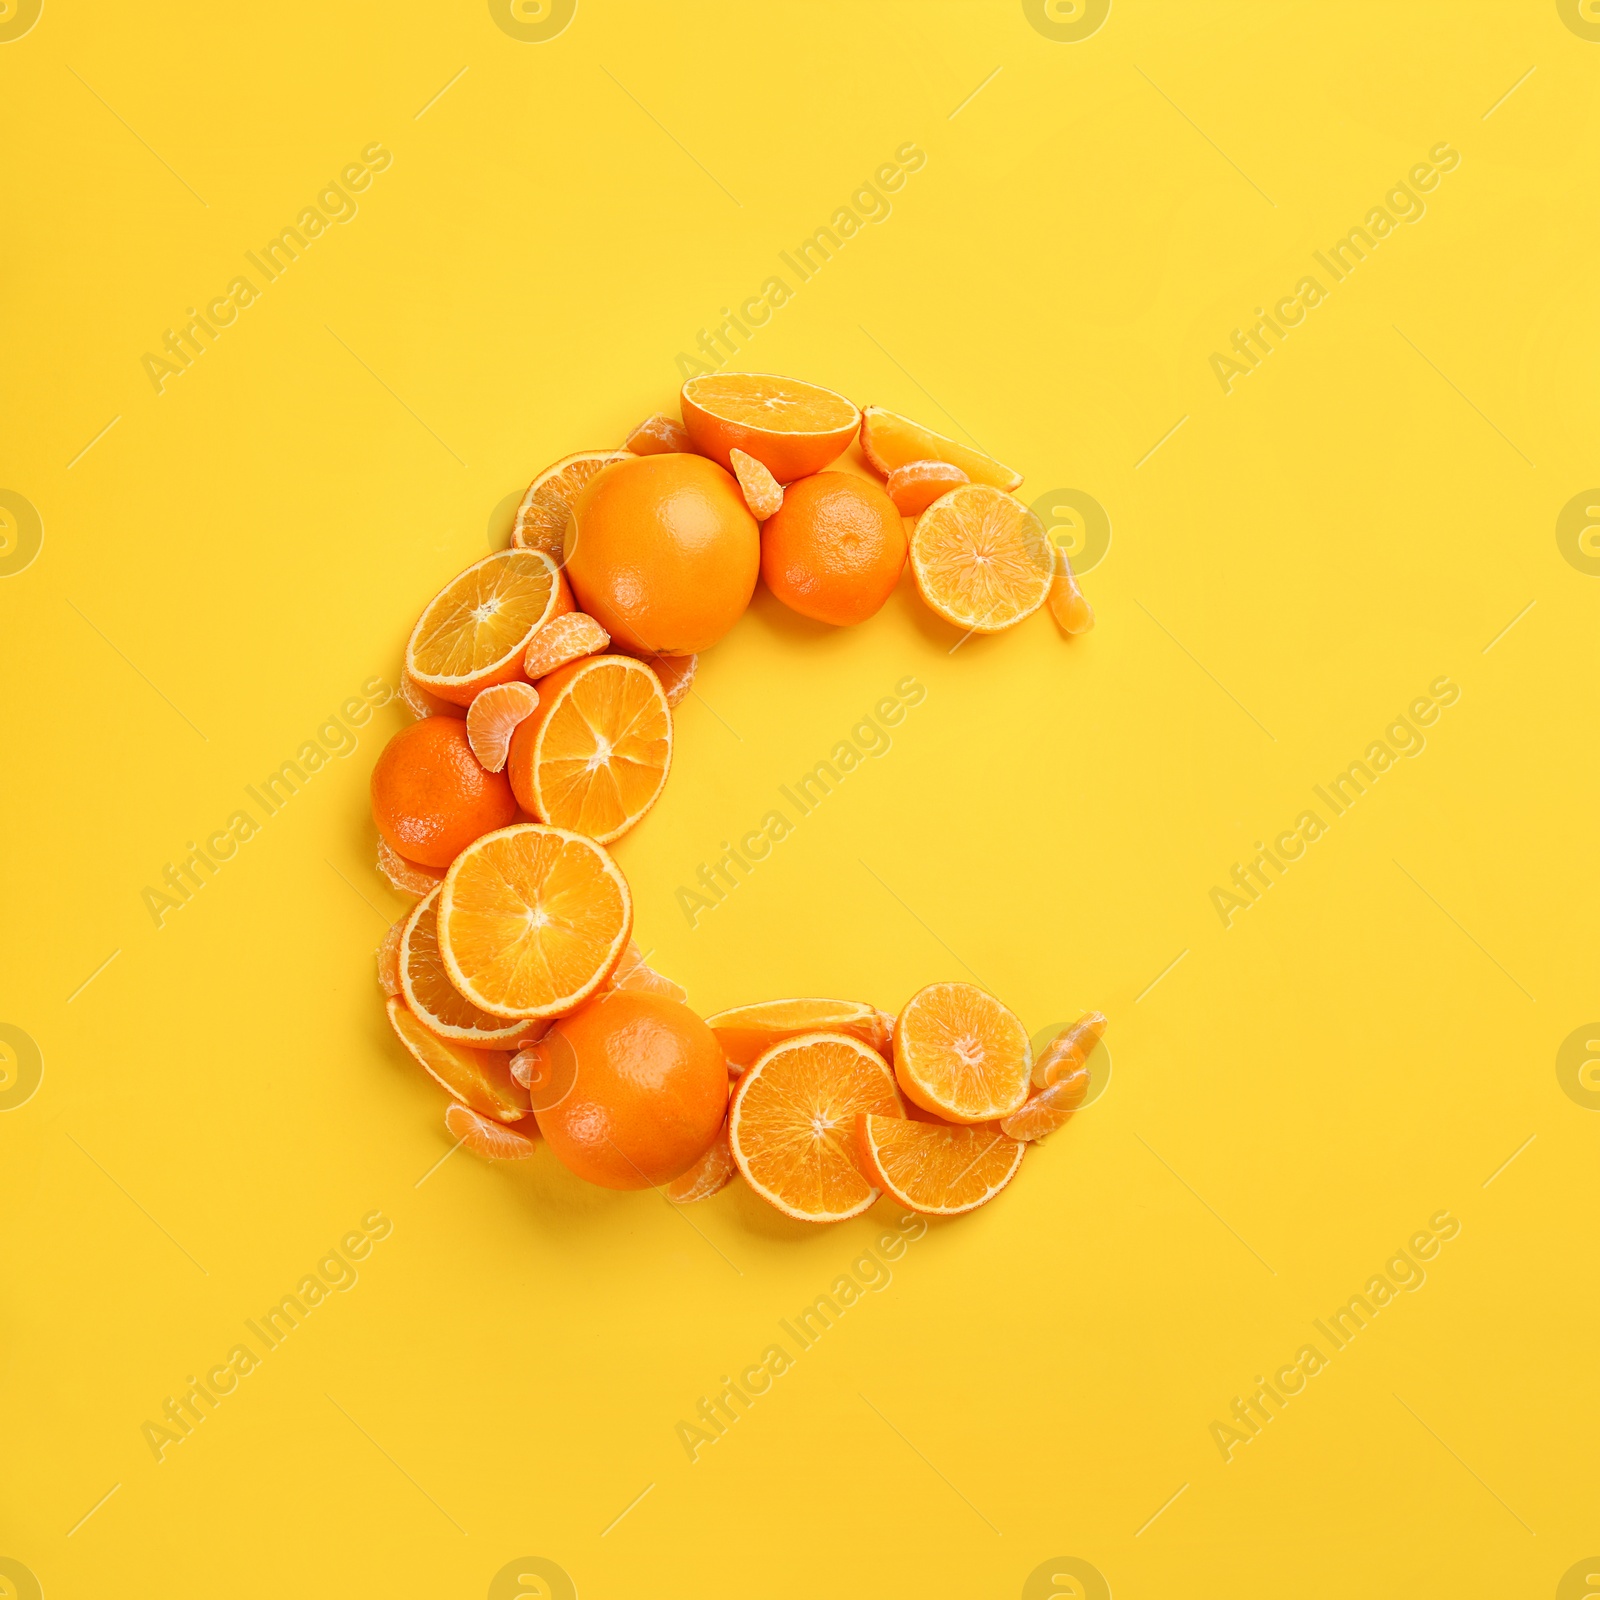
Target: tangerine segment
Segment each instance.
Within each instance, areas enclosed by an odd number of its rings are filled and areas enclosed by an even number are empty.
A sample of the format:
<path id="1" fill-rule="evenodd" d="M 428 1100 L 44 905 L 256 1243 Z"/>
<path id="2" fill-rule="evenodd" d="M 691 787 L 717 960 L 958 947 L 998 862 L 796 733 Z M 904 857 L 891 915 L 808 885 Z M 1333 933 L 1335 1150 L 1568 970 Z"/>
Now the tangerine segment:
<path id="1" fill-rule="evenodd" d="M 402 669 L 398 698 L 415 719 L 420 720 L 437 715 L 464 716 L 463 708 L 429 693 Z"/>
<path id="2" fill-rule="evenodd" d="M 1022 1106 L 1028 1091 L 1032 1057 L 1028 1034 L 1017 1016 L 995 998 L 970 983 L 944 982 L 929 985 L 913 996 L 897 1018 L 894 1033 L 894 1069 L 902 1090 L 918 1105 L 951 1122 L 971 1124 L 1008 1116 Z"/>
<path id="3" fill-rule="evenodd" d="M 783 1040 L 801 1034 L 823 1031 L 849 1034 L 881 1054 L 887 1053 L 893 1020 L 866 1003 L 810 998 L 768 1001 L 729 1009 L 705 1019 L 720 1042 L 731 1073 L 737 1074 L 753 1064 L 761 1054 Z"/>
<path id="4" fill-rule="evenodd" d="M 428 1030 L 449 1041 L 484 1048 L 513 1049 L 532 1027 L 526 1019 L 507 1019 L 484 1012 L 465 999 L 456 989 L 447 972 L 439 946 L 437 914 L 442 885 L 434 888 L 423 898 L 406 919 L 398 954 L 398 973 L 401 991 L 411 1012 Z"/>
<path id="5" fill-rule="evenodd" d="M 1058 566 L 1049 591 L 1048 602 L 1052 614 L 1066 633 L 1076 635 L 1087 631 L 1094 626 L 1094 612 L 1082 592 L 1071 569 L 1070 562 L 1064 551 L 1057 551 Z"/>
<path id="6" fill-rule="evenodd" d="M 887 474 L 885 489 L 899 512 L 907 516 L 917 516 L 938 498 L 960 484 L 970 481 L 968 475 L 959 467 L 943 461 L 915 461 L 895 468 Z"/>
<path id="7" fill-rule="evenodd" d="M 691 452 L 694 448 L 689 435 L 679 422 L 662 414 L 654 414 L 635 427 L 625 442 L 625 449 L 636 455 Z"/>
<path id="8" fill-rule="evenodd" d="M 402 916 L 390 926 L 376 950 L 376 956 L 379 985 L 386 997 L 401 993 L 401 983 L 398 964 L 400 946 L 407 917 Z"/>
<path id="9" fill-rule="evenodd" d="M 1020 1166 L 1026 1145 L 986 1129 L 948 1126 L 874 1115 L 859 1115 L 856 1123 L 858 1157 L 869 1180 L 908 1209 L 932 1215 L 955 1215 L 970 1211 L 988 1202 L 1008 1184 Z"/>
<path id="10" fill-rule="evenodd" d="M 1080 1066 L 1075 1071 L 1057 1079 L 1027 1100 L 1022 1108 L 1000 1122 L 1000 1131 L 1012 1139 L 1031 1141 L 1042 1139 L 1068 1122 L 1087 1094 L 1090 1079 L 1087 1068 Z"/>
<path id="11" fill-rule="evenodd" d="M 522 669 L 530 680 L 536 680 L 577 659 L 603 650 L 610 644 L 610 637 L 597 621 L 581 611 L 571 611 L 555 618 L 535 633 L 526 650 Z"/>
<path id="12" fill-rule="evenodd" d="M 770 471 L 758 460 L 741 449 L 730 450 L 730 461 L 748 509 L 758 521 L 764 521 L 776 514 L 783 505 L 783 490 Z"/>
<path id="13" fill-rule="evenodd" d="M 522 655 L 533 633 L 553 617 L 572 608 L 571 598 L 552 558 L 542 550 L 515 548 L 493 553 L 460 572 L 427 606 L 413 631 L 406 649 L 405 669 L 422 688 L 443 699 L 467 707 L 480 689 L 522 677 Z"/>
<path id="14" fill-rule="evenodd" d="M 403 858 L 380 834 L 377 846 L 377 865 L 380 872 L 394 889 L 404 894 L 421 897 L 442 882 L 445 871 L 422 866 Z"/>
<path id="15" fill-rule="evenodd" d="M 579 452 L 562 458 L 548 467 L 535 478 L 524 495 L 515 515 L 511 542 L 514 548 L 541 550 L 560 565 L 566 524 L 573 503 L 581 489 L 608 464 L 627 458 L 629 451 L 604 450 Z"/>
<path id="16" fill-rule="evenodd" d="M 538 819 L 608 844 L 648 812 L 663 788 L 671 762 L 673 735 L 671 714 L 661 684 L 649 667 L 628 655 L 587 656 L 541 679 L 540 710 L 518 726 L 512 738 L 508 774 L 519 805 Z"/>
<path id="17" fill-rule="evenodd" d="M 843 454 L 862 419 L 859 409 L 843 395 L 808 383 L 771 374 L 712 373 L 687 380 L 680 394 L 683 421 L 695 449 L 732 471 L 731 452 L 736 447 L 758 460 L 780 484 L 819 471 Z"/>
<path id="18" fill-rule="evenodd" d="M 648 965 L 635 943 L 630 939 L 616 968 L 603 986 L 608 989 L 653 993 L 665 995 L 681 1003 L 687 1000 L 686 989 L 657 973 Z"/>
<path id="19" fill-rule="evenodd" d="M 910 542 L 910 558 L 917 589 L 930 608 L 956 626 L 976 632 L 998 632 L 1021 621 L 1045 604 L 1053 574 L 1053 551 L 1038 516 L 1010 495 L 980 482 L 959 486 L 935 502 L 918 518 Z"/>
<path id="20" fill-rule="evenodd" d="M 445 879 L 438 912 L 440 945 L 447 972 L 461 994 L 485 1012 L 512 1018 L 544 1018 L 570 1011 L 596 991 L 618 962 L 630 934 L 632 907 L 628 884 L 607 851 L 593 840 L 560 828 L 531 823 L 514 825 L 483 836 L 460 852 Z"/>
<path id="21" fill-rule="evenodd" d="M 425 1027 L 397 996 L 386 1001 L 388 1020 L 403 1044 L 422 1067 L 456 1099 L 499 1122 L 516 1122 L 531 1113 L 529 1093 L 511 1078 L 508 1052 L 470 1047 L 442 1039 Z"/>
<path id="22" fill-rule="evenodd" d="M 1103 1013 L 1089 1012 L 1058 1034 L 1040 1054 L 1033 1067 L 1032 1080 L 1035 1087 L 1044 1088 L 1064 1077 L 1077 1073 L 1084 1065 L 1105 1031 L 1107 1019 Z"/>
<path id="23" fill-rule="evenodd" d="M 539 695 L 532 685 L 518 681 L 495 685 L 480 692 L 474 699 L 467 713 L 466 724 L 470 747 L 482 766 L 489 772 L 499 772 L 504 768 L 512 735 L 519 724 L 532 714 L 539 704 Z"/>
<path id="24" fill-rule="evenodd" d="M 447 1130 L 459 1145 L 481 1158 L 491 1160 L 526 1159 L 534 1154 L 537 1148 L 536 1140 L 528 1134 L 494 1121 L 460 1103 L 451 1103 L 445 1110 L 445 1122 Z M 536 1131 L 536 1124 L 530 1118 L 525 1125 L 531 1132 Z"/>
<path id="25" fill-rule="evenodd" d="M 738 1170 L 732 1154 L 726 1119 L 715 1140 L 695 1164 L 679 1177 L 666 1185 L 662 1191 L 668 1200 L 679 1205 L 694 1203 L 708 1198 L 718 1192 L 732 1180 Z"/>
<path id="26" fill-rule="evenodd" d="M 883 1058 L 854 1036 L 838 1032 L 810 1032 L 782 1040 L 760 1055 L 740 1080 L 728 1112 L 729 1141 L 740 1172 L 760 1196 L 790 1217 L 811 1222 L 841 1222 L 868 1209 L 878 1192 L 858 1169 L 853 1149 L 855 1120 L 860 1112 L 897 1120 L 904 1112 L 893 1076 Z"/>
<path id="27" fill-rule="evenodd" d="M 940 461 L 960 468 L 969 480 L 1009 491 L 1021 486 L 1023 475 L 977 450 L 955 442 L 911 420 L 878 407 L 867 407 L 862 415 L 860 438 L 864 455 L 881 476 L 886 477 L 896 469 L 921 461 Z"/>

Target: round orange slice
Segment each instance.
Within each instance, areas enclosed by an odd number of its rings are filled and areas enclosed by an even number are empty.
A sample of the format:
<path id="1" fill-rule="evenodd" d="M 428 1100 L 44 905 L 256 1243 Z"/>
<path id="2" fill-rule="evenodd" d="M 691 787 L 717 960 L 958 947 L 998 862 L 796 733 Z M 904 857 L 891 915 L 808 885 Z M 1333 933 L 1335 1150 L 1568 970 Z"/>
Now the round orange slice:
<path id="1" fill-rule="evenodd" d="M 1011 627 L 1042 607 L 1050 591 L 1054 565 L 1053 551 L 1038 515 L 1011 495 L 985 484 L 973 483 L 959 486 L 936 501 L 918 518 L 908 549 L 915 584 L 926 605 L 948 621 L 968 631 L 990 633 Z"/>
<path id="2" fill-rule="evenodd" d="M 573 611 L 557 617 L 536 632 L 529 644 L 524 659 L 524 671 L 529 680 L 536 680 L 575 660 L 604 650 L 610 643 L 610 636 L 595 619 L 583 612 Z"/>
<path id="3" fill-rule="evenodd" d="M 423 1025 L 397 996 L 386 1001 L 388 1020 L 403 1044 L 422 1067 L 456 1099 L 498 1122 L 516 1122 L 532 1113 L 529 1092 L 513 1080 L 509 1068 L 509 1052 L 475 1048 L 440 1038 Z"/>
<path id="4" fill-rule="evenodd" d="M 463 997 L 485 1012 L 509 1018 L 544 1018 L 570 1011 L 594 993 L 615 967 L 628 941 L 633 907 L 627 883 L 606 849 L 586 836 L 556 827 L 529 822 L 490 832 L 465 847 L 445 877 L 438 910 L 440 948 L 449 977 Z"/>
<path id="5" fill-rule="evenodd" d="M 492 686 L 479 692 L 468 709 L 466 720 L 469 746 L 481 765 L 489 772 L 498 772 L 504 769 L 512 735 L 519 724 L 534 712 L 539 703 L 538 693 L 529 682 L 514 681 Z"/>
<path id="6" fill-rule="evenodd" d="M 825 1031 L 850 1034 L 882 1055 L 889 1050 L 893 1020 L 866 1003 L 807 998 L 769 1001 L 732 1008 L 705 1019 L 718 1039 L 732 1075 L 741 1072 L 774 1044 L 800 1034 Z"/>
<path id="7" fill-rule="evenodd" d="M 512 738 L 507 770 L 516 799 L 525 811 L 552 825 L 582 833 L 603 844 L 616 839 L 648 812 L 663 788 L 671 761 L 673 736 L 671 713 L 659 680 L 649 666 L 630 656 L 604 655 L 584 658 L 540 679 L 540 708 L 517 728 Z"/>
<path id="8" fill-rule="evenodd" d="M 945 462 L 961 469 L 969 480 L 1009 491 L 1021 486 L 1023 475 L 980 451 L 957 443 L 907 418 L 878 407 L 867 407 L 862 416 L 860 439 L 864 455 L 879 474 L 887 477 L 898 468 L 925 461 Z"/>
<path id="9" fill-rule="evenodd" d="M 1026 1145 L 987 1129 L 948 1126 L 875 1115 L 857 1116 L 857 1151 L 863 1172 L 873 1184 L 912 1211 L 943 1216 L 962 1214 L 987 1203 L 1012 1180 L 1022 1161 Z"/>
<path id="10" fill-rule="evenodd" d="M 945 462 L 919 460 L 895 468 L 887 474 L 885 490 L 902 516 L 916 516 L 953 488 L 970 480 L 961 468 Z"/>
<path id="11" fill-rule="evenodd" d="M 695 449 L 733 472 L 731 451 L 736 447 L 763 464 L 780 485 L 824 469 L 847 448 L 861 421 L 860 410 L 845 397 L 815 385 L 774 375 L 736 372 L 701 375 L 687 380 L 680 394 L 683 422 Z"/>
<path id="12" fill-rule="evenodd" d="M 538 550 L 550 556 L 559 567 L 563 561 L 563 543 L 567 520 L 578 493 L 606 466 L 629 457 L 629 450 L 600 450 L 579 452 L 560 459 L 545 469 L 532 482 L 519 505 L 514 519 L 512 542 L 514 548 Z"/>
<path id="13" fill-rule="evenodd" d="M 898 1119 L 904 1112 L 892 1073 L 880 1055 L 851 1034 L 813 1031 L 782 1040 L 760 1055 L 740 1080 L 729 1107 L 728 1132 L 735 1164 L 757 1194 L 788 1216 L 810 1222 L 842 1222 L 867 1210 L 879 1193 L 860 1173 L 854 1151 L 856 1115 L 863 1113 Z"/>
<path id="14" fill-rule="evenodd" d="M 531 1116 L 515 1128 L 493 1120 L 463 1104 L 451 1103 L 445 1110 L 445 1125 L 454 1140 L 470 1153 L 489 1160 L 506 1160 L 527 1159 L 536 1152 L 537 1123 Z"/>
<path id="15" fill-rule="evenodd" d="M 442 885 L 428 892 L 405 920 L 397 961 L 401 991 L 414 1017 L 442 1039 L 479 1048 L 511 1049 L 537 1024 L 525 1019 L 507 1019 L 484 1012 L 465 999 L 456 989 L 447 972 L 439 946 L 437 914 Z"/>
<path id="16" fill-rule="evenodd" d="M 539 550 L 511 549 L 491 554 L 458 574 L 427 606 L 412 633 L 406 649 L 405 670 L 425 692 L 458 705 L 469 706 L 478 692 L 492 685 L 522 678 L 522 657 L 533 632 L 557 615 L 572 609 L 571 595 L 552 558 Z"/>
<path id="17" fill-rule="evenodd" d="M 950 1122 L 972 1124 L 1008 1116 L 1022 1107 L 1028 1092 L 1032 1061 L 1030 1039 L 1020 1019 L 999 1001 L 974 985 L 955 982 L 932 983 L 914 995 L 897 1017 L 894 1032 L 894 1069 L 902 1090 L 919 1106 Z"/>

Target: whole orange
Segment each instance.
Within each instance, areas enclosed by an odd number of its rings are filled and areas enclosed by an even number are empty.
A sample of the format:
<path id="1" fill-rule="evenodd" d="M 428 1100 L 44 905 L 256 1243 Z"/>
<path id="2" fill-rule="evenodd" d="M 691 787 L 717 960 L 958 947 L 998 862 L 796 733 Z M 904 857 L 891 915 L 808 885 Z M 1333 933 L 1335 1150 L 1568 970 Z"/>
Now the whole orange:
<path id="1" fill-rule="evenodd" d="M 612 1189 L 637 1189 L 665 1184 L 685 1172 L 704 1154 L 718 1134 L 726 1113 L 728 1073 L 720 1046 L 710 1028 L 684 1004 L 666 996 L 642 991 L 610 990 L 559 1021 L 536 1047 L 547 1069 L 540 1076 L 570 1088 L 553 1108 L 536 1110 L 538 1125 L 557 1158 L 579 1177 Z"/>
<path id="2" fill-rule="evenodd" d="M 566 573 L 581 609 L 593 617 L 623 646 L 651 654 L 686 655 L 710 648 L 739 620 L 753 593 L 760 562 L 759 532 L 733 477 L 714 462 L 695 454 L 663 453 L 626 460 L 603 469 L 578 495 L 565 535 Z"/>
<path id="3" fill-rule="evenodd" d="M 447 868 L 465 846 L 487 832 L 509 825 L 518 817 L 516 801 L 505 773 L 488 773 L 470 748 L 465 720 L 452 716 L 432 716 L 403 728 L 392 737 L 375 763 L 370 784 L 373 818 L 383 839 L 404 858 L 428 867 Z"/>
<path id="4" fill-rule="evenodd" d="M 824 623 L 843 626 L 861 622 L 879 610 L 897 585 L 906 560 L 907 541 L 900 513 L 881 486 L 842 472 L 821 472 L 789 484 L 782 508 L 762 526 L 761 571 L 776 598 L 800 614 Z"/>

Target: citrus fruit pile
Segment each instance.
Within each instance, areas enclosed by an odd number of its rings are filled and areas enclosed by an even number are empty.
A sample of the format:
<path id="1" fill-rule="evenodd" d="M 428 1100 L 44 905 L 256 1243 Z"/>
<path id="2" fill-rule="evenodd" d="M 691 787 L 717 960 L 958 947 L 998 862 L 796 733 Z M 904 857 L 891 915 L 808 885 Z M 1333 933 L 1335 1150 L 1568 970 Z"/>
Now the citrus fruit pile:
<path id="1" fill-rule="evenodd" d="M 862 622 L 883 606 L 909 564 L 921 600 L 958 629 L 997 633 L 1048 605 L 1065 633 L 1082 633 L 1094 619 L 1067 563 L 1015 491 L 1019 473 L 905 418 L 790 378 L 732 372 L 691 378 L 680 393 L 682 422 L 653 415 L 618 449 L 569 454 L 536 477 L 518 507 L 511 545 L 461 571 L 423 610 L 406 645 L 400 697 L 417 718 L 388 741 L 371 775 L 380 872 L 417 904 L 390 929 L 377 954 L 390 1024 L 408 1051 L 450 1094 L 445 1126 L 457 1144 L 490 1161 L 530 1157 L 542 1141 L 577 1176 L 613 1189 L 661 1188 L 677 1204 L 706 1199 L 737 1177 L 791 1218 L 830 1223 L 859 1215 L 882 1193 L 917 1211 L 949 1216 L 984 1205 L 1015 1176 L 1027 1145 L 1060 1127 L 1083 1102 L 1104 1016 L 1090 1012 L 1035 1055 L 1020 1019 L 973 984 L 933 982 L 892 1016 L 864 1002 L 796 998 L 746 1005 L 701 1019 L 679 987 L 649 968 L 634 942 L 631 890 L 607 847 L 642 818 L 663 790 L 673 755 L 673 708 L 690 692 L 698 658 L 738 621 L 760 580 L 796 613 L 836 627 Z M 855 439 L 876 477 L 829 470 Z"/>

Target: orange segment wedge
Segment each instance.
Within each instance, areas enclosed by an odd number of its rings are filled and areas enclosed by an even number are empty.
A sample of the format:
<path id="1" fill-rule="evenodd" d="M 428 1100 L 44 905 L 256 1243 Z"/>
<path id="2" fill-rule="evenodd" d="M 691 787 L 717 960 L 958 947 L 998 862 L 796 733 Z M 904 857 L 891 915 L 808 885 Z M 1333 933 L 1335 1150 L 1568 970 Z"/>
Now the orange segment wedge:
<path id="1" fill-rule="evenodd" d="M 784 1039 L 760 1055 L 740 1080 L 729 1108 L 729 1138 L 736 1166 L 757 1194 L 791 1218 L 814 1222 L 839 1222 L 864 1212 L 877 1197 L 877 1190 L 861 1175 L 854 1153 L 855 1117 L 862 1113 L 898 1119 L 904 1112 L 892 1073 L 881 1056 L 853 1036 L 835 1032 L 811 1032 Z"/>
<path id="2" fill-rule="evenodd" d="M 512 547 L 542 551 L 560 565 L 567 520 L 578 493 L 606 466 L 628 458 L 629 450 L 579 452 L 562 458 L 545 469 L 533 480 L 518 507 L 514 520 L 512 538 Z"/>
<path id="3" fill-rule="evenodd" d="M 594 618 L 583 612 L 573 611 L 557 617 L 535 632 L 525 652 L 523 669 L 529 680 L 536 680 L 582 657 L 600 652 L 610 644 L 610 636 Z"/>
<path id="4" fill-rule="evenodd" d="M 738 1170 L 732 1154 L 727 1122 L 725 1121 L 716 1139 L 692 1167 L 663 1188 L 662 1193 L 674 1204 L 684 1205 L 701 1201 L 717 1193 L 733 1179 Z"/>
<path id="5" fill-rule="evenodd" d="M 969 480 L 1009 491 L 1021 486 L 1022 475 L 978 450 L 960 444 L 909 419 L 878 407 L 868 406 L 862 415 L 860 438 L 864 455 L 879 474 L 886 477 L 896 469 L 921 461 L 941 461 L 960 468 Z"/>
<path id="6" fill-rule="evenodd" d="M 394 889 L 401 893 L 416 896 L 423 896 L 441 883 L 444 875 L 441 871 L 414 863 L 401 856 L 380 835 L 377 845 L 377 865 L 380 872 Z"/>
<path id="7" fill-rule="evenodd" d="M 889 1048 L 893 1020 L 866 1003 L 824 999 L 805 998 L 777 1000 L 731 1008 L 705 1019 L 720 1042 L 731 1073 L 740 1073 L 777 1042 L 801 1034 L 826 1031 L 850 1034 L 883 1055 Z"/>
<path id="8" fill-rule="evenodd" d="M 520 824 L 483 835 L 459 854 L 445 879 L 438 912 L 440 945 L 448 976 L 462 995 L 482 1010 L 509 1018 L 551 1017 L 571 1010 L 595 992 L 617 963 L 628 940 L 632 913 L 631 897 L 624 877 L 604 847 L 579 834 L 543 824 Z"/>
<path id="9" fill-rule="evenodd" d="M 649 811 L 664 786 L 672 755 L 672 717 L 661 684 L 649 666 L 627 655 L 588 656 L 540 679 L 540 709 L 516 728 L 511 744 L 507 776 L 524 811 L 556 826 L 575 830 L 605 844 L 618 837 Z"/>
<path id="10" fill-rule="evenodd" d="M 973 483 L 957 487 L 933 503 L 917 520 L 910 542 L 910 563 L 918 591 L 928 607 L 954 625 L 975 632 L 998 632 L 1021 621 L 1043 606 L 1050 589 L 1054 564 L 1053 550 L 1038 516 L 1011 495 L 987 485 Z"/>
<path id="11" fill-rule="evenodd" d="M 1084 1065 L 1105 1031 L 1107 1019 L 1103 1013 L 1089 1012 L 1058 1034 L 1038 1055 L 1032 1071 L 1032 1081 L 1035 1087 L 1044 1088 L 1064 1077 L 1076 1074 Z"/>
<path id="12" fill-rule="evenodd" d="M 1048 602 L 1052 615 L 1066 633 L 1076 635 L 1087 631 L 1094 626 L 1094 613 L 1076 580 L 1065 552 L 1056 550 L 1057 569 L 1049 590 Z"/>
<path id="13" fill-rule="evenodd" d="M 1083 1102 L 1090 1084 L 1090 1075 L 1086 1067 L 1081 1066 L 1031 1096 L 1019 1110 L 999 1122 L 1000 1131 L 1011 1138 L 1024 1141 L 1040 1140 L 1064 1125 Z"/>
<path id="14" fill-rule="evenodd" d="M 679 985 L 656 972 L 647 964 L 637 945 L 630 939 L 616 968 L 602 987 L 609 989 L 638 991 L 665 995 L 680 1002 L 687 1002 L 687 992 Z"/>
<path id="15" fill-rule="evenodd" d="M 464 708 L 429 693 L 402 669 L 398 698 L 417 721 L 436 715 L 464 716 Z"/>
<path id="16" fill-rule="evenodd" d="M 521 1018 L 509 1020 L 484 1012 L 465 999 L 456 989 L 447 972 L 439 946 L 437 912 L 442 886 L 437 886 L 424 897 L 406 919 L 399 948 L 397 969 L 402 995 L 415 1018 L 435 1034 L 448 1041 L 480 1048 L 511 1049 L 537 1024 Z"/>
<path id="17" fill-rule="evenodd" d="M 758 460 L 741 449 L 730 450 L 731 467 L 739 483 L 747 508 L 758 521 L 764 521 L 775 515 L 783 506 L 783 490 L 770 471 Z"/>
<path id="18" fill-rule="evenodd" d="M 448 1133 L 468 1152 L 487 1160 L 516 1160 L 530 1158 L 536 1151 L 537 1123 L 530 1117 L 515 1129 L 497 1122 L 460 1103 L 452 1103 L 445 1110 L 445 1123 Z"/>
<path id="19" fill-rule="evenodd" d="M 441 1039 L 422 1024 L 397 996 L 386 1001 L 388 1020 L 403 1044 L 423 1068 L 454 1097 L 487 1117 L 502 1122 L 515 1122 L 530 1114 L 531 1104 L 527 1091 L 510 1077 L 508 1052 L 470 1047 Z"/>
<path id="20" fill-rule="evenodd" d="M 893 469 L 887 474 L 885 489 L 899 512 L 905 516 L 916 516 L 951 489 L 970 480 L 962 469 L 952 464 L 939 461 L 915 461 Z"/>
<path id="21" fill-rule="evenodd" d="M 1019 1018 L 995 998 L 972 984 L 946 982 L 929 985 L 914 995 L 896 1019 L 894 1034 L 894 1069 L 902 1090 L 919 1106 L 951 1122 L 969 1124 L 1007 1117 L 1023 1105 L 1029 1086 L 1032 1058 L 1029 1037 Z"/>
<path id="22" fill-rule="evenodd" d="M 878 1188 L 909 1209 L 928 1214 L 949 1216 L 971 1211 L 988 1202 L 1008 1184 L 1020 1166 L 1026 1145 L 987 1129 L 949 1126 L 864 1114 L 857 1119 L 857 1151 L 863 1172 Z"/>
<path id="23" fill-rule="evenodd" d="M 387 997 L 402 992 L 399 971 L 399 950 L 407 917 L 403 916 L 390 926 L 376 951 L 379 986 Z"/>
<path id="24" fill-rule="evenodd" d="M 845 397 L 815 385 L 770 374 L 716 373 L 688 379 L 679 396 L 684 424 L 695 449 L 732 472 L 731 451 L 737 447 L 764 465 L 779 483 L 787 483 L 828 466 L 847 448 L 862 419 L 858 408 Z"/>
<path id="25" fill-rule="evenodd" d="M 686 431 L 679 422 L 662 414 L 654 414 L 643 421 L 630 433 L 625 443 L 626 450 L 637 455 L 668 453 L 688 453 L 693 451 L 693 445 Z"/>
<path id="26" fill-rule="evenodd" d="M 482 688 L 522 677 L 522 656 L 533 633 L 557 614 L 573 609 L 570 595 L 551 557 L 539 550 L 511 549 L 494 553 L 461 571 L 428 605 L 414 629 L 406 649 L 405 670 L 428 694 L 467 707 Z"/>
<path id="27" fill-rule="evenodd" d="M 505 766 L 512 735 L 518 725 L 534 712 L 539 704 L 539 696 L 531 684 L 515 681 L 492 686 L 479 692 L 468 709 L 466 720 L 469 745 L 482 766 L 490 772 L 500 772 Z"/>

